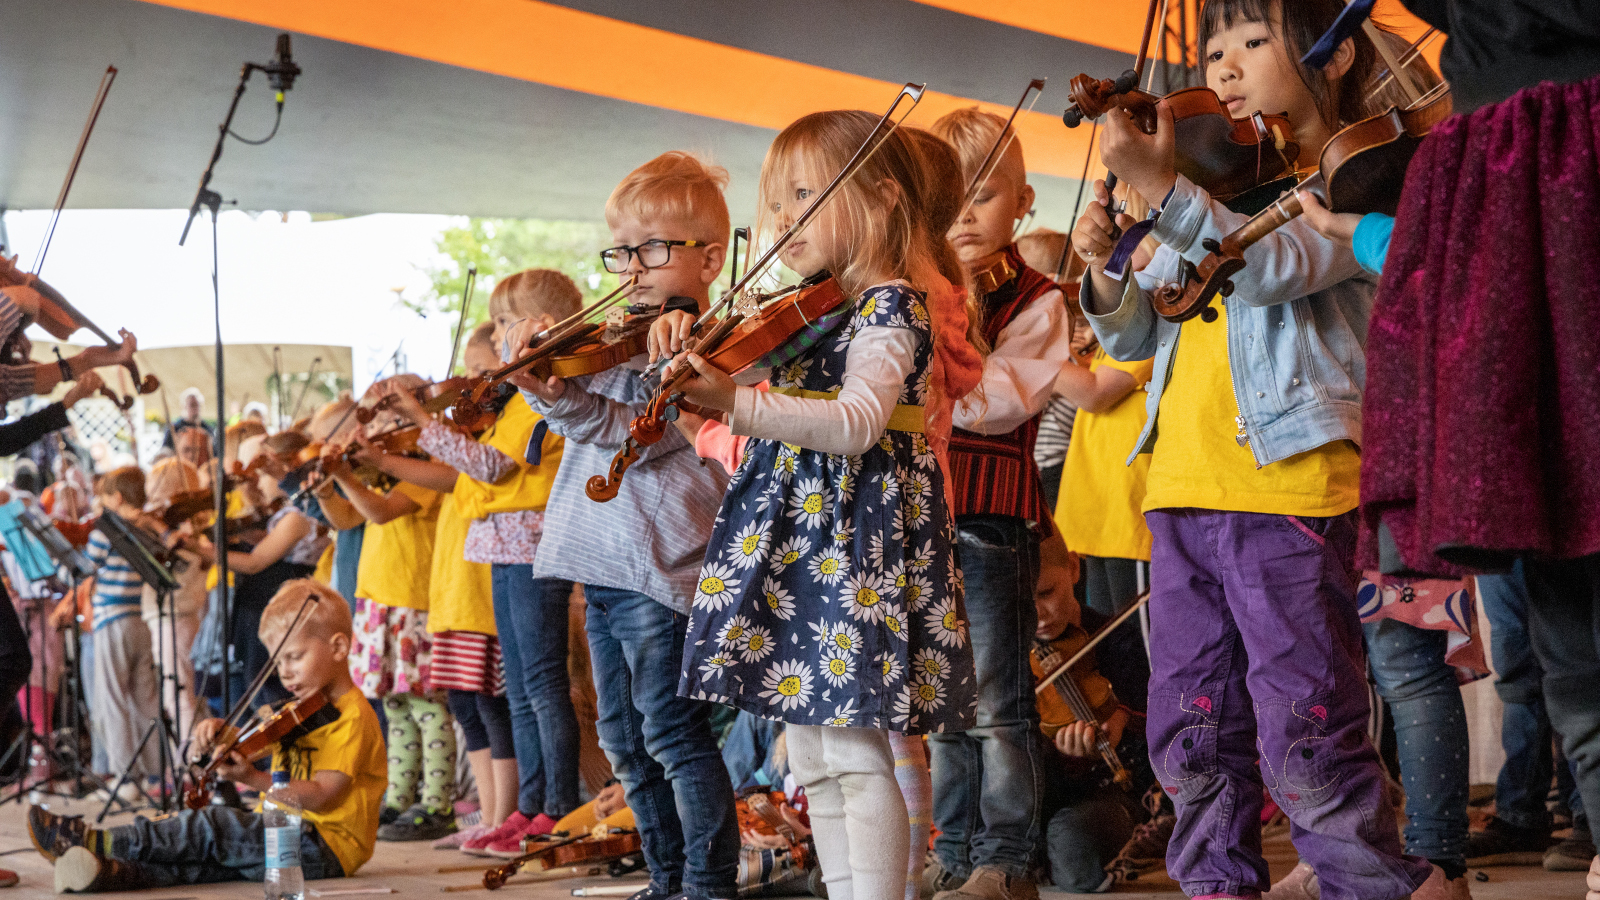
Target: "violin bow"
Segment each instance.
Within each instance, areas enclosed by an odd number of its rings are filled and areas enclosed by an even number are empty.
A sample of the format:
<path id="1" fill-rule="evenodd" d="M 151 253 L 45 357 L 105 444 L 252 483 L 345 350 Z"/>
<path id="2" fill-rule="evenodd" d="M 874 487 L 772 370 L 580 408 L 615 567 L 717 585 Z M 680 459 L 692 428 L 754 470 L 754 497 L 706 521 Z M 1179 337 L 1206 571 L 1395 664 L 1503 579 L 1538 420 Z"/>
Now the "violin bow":
<path id="1" fill-rule="evenodd" d="M 1059 284 L 1065 277 L 1068 267 L 1069 255 L 1072 251 L 1070 236 L 1081 210 L 1084 191 L 1087 183 L 1087 178 L 1092 161 L 1099 120 L 1091 122 L 1091 131 L 1084 166 L 1076 196 L 1067 237 L 1055 269 L 1055 282 Z"/>
<path id="2" fill-rule="evenodd" d="M 966 190 L 956 222 L 962 221 L 984 186 L 1017 137 L 1012 126 L 1026 103 L 1030 112 L 1041 94 L 1047 79 L 1037 78 L 1031 80 L 1015 105 L 1000 132 L 979 166 Z M 1029 102 L 1030 94 L 1034 99 Z"/>
<path id="3" fill-rule="evenodd" d="M 1137 597 L 1130 606 L 1100 627 L 1073 656 L 1043 679 L 1036 685 L 1035 694 L 1041 693 L 1066 672 L 1078 663 L 1113 631 L 1147 603 L 1149 599 L 1149 591 L 1145 591 Z"/>
<path id="4" fill-rule="evenodd" d="M 760 278 L 804 229 L 831 201 L 841 187 L 863 168 L 920 102 L 926 85 L 907 82 L 900 90 L 889 107 L 857 150 L 840 171 L 795 220 L 753 263 L 748 263 L 743 275 L 693 324 L 696 330 L 733 307 L 734 303 L 756 279 Z M 647 377 L 654 374 L 671 359 L 663 356 L 644 371 Z M 899 106 L 909 98 L 910 104 L 896 117 Z"/>
<path id="5" fill-rule="evenodd" d="M 45 235 L 33 268 L 33 275 L 39 276 L 60 218 L 80 164 L 113 82 L 118 72 L 115 66 L 108 66 L 100 83 L 97 94 L 56 201 Z"/>
<path id="6" fill-rule="evenodd" d="M 268 660 L 258 672 L 247 691 L 242 695 L 224 720 L 223 729 L 237 729 L 243 715 L 263 688 L 275 669 L 276 661 L 287 641 L 295 631 L 313 602 L 320 602 L 320 597 L 313 591 L 308 593 L 287 629 L 276 644 Z"/>
<path id="7" fill-rule="evenodd" d="M 446 379 L 453 375 L 459 356 L 461 343 L 478 272 L 476 266 L 472 264 L 467 271 L 464 284 L 459 315 L 452 343 L 451 353 L 445 374 Z"/>

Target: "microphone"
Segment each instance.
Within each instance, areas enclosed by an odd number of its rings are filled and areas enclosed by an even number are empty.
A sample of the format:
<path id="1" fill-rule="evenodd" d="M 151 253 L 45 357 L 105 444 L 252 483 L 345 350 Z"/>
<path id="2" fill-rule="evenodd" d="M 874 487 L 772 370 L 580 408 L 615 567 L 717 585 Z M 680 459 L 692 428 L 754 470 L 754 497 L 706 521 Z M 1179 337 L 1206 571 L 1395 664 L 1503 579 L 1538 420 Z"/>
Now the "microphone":
<path id="1" fill-rule="evenodd" d="M 277 56 L 274 62 L 261 67 L 268 77 L 270 85 L 276 93 L 276 101 L 280 106 L 284 101 L 284 93 L 292 89 L 295 78 L 301 74 L 302 70 L 292 59 L 290 34 L 284 33 L 277 37 Z"/>

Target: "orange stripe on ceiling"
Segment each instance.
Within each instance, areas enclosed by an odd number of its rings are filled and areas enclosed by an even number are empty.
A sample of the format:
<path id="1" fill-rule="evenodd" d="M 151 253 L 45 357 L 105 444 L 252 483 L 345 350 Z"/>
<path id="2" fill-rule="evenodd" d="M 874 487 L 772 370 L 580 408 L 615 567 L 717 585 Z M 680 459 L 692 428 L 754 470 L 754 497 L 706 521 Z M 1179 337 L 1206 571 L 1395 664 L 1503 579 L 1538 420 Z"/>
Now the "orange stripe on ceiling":
<path id="1" fill-rule="evenodd" d="M 270 5 L 249 0 L 143 0 L 150 3 L 257 24 L 609 98 L 770 129 L 779 129 L 809 112 L 841 107 L 883 111 L 901 85 L 771 56 L 532 0 L 278 0 Z M 1019 116 L 1017 128 L 1031 171 L 1073 178 L 1081 173 L 1089 128 L 1066 129 L 1055 115 L 1041 111 Z M 951 110 L 975 104 L 974 100 L 935 92 L 933 84 L 909 122 L 925 125 Z M 981 102 L 980 106 L 1006 116 L 1010 108 Z"/>
<path id="2" fill-rule="evenodd" d="M 1146 5 L 1135 0 L 999 0 L 913 0 L 918 3 L 1047 35 L 1136 54 L 1148 10 Z"/>

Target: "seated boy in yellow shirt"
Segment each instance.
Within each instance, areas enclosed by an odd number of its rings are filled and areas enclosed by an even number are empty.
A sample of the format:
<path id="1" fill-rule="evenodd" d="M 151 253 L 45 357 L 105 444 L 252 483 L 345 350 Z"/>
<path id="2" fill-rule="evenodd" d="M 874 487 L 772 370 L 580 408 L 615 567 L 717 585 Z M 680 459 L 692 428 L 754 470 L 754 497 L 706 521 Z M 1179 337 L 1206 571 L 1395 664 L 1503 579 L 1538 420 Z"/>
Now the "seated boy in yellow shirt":
<path id="1" fill-rule="evenodd" d="M 377 717 L 350 677 L 348 666 L 352 627 L 348 603 L 330 588 L 306 578 L 286 582 L 263 612 L 258 634 L 269 648 L 282 643 L 276 670 L 285 688 L 300 701 L 322 692 L 339 717 L 273 752 L 272 771 L 287 771 L 291 780 L 283 790 L 303 809 L 299 858 L 306 880 L 351 875 L 372 856 L 382 798 L 387 785 L 387 759 Z M 56 892 L 100 892 L 237 880 L 261 881 L 265 871 L 265 832 L 261 813 L 213 805 L 156 820 L 139 817 L 131 824 L 102 830 L 89 828 L 81 818 L 56 816 L 36 806 L 29 811 L 29 833 L 40 853 L 55 863 Z M 220 776 L 266 792 L 272 778 L 234 753 L 217 769 Z M 194 747 L 206 747 L 223 722 L 212 718 L 196 725 Z M 290 627 L 304 604 L 306 612 L 291 633 Z"/>

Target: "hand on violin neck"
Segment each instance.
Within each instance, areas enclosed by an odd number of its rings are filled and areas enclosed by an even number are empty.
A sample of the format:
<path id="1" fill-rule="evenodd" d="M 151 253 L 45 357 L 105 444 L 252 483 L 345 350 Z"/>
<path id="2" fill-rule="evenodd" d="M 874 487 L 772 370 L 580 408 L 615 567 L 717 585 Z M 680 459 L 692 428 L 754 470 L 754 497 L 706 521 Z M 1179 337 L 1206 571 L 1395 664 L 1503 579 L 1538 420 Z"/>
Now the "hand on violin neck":
<path id="1" fill-rule="evenodd" d="M 649 361 L 653 363 L 664 357 L 669 357 L 692 346 L 693 327 L 696 317 L 685 310 L 671 310 L 661 314 L 651 325 L 647 340 Z"/>
<path id="2" fill-rule="evenodd" d="M 1361 214 L 1351 213 L 1333 213 L 1326 208 L 1312 191 L 1302 190 L 1295 192 L 1302 208 L 1301 215 L 1312 228 L 1329 240 L 1347 247 L 1352 246 L 1356 229 L 1362 218 Z"/>
<path id="3" fill-rule="evenodd" d="M 90 346 L 71 361 L 74 372 L 105 366 L 123 365 L 132 361 L 134 354 L 137 350 L 137 338 L 130 332 L 125 329 L 118 332 L 122 340 L 118 346 Z"/>
<path id="4" fill-rule="evenodd" d="M 416 396 L 411 390 L 392 385 L 388 396 L 392 398 L 389 403 L 389 408 L 399 418 L 413 425 L 422 425 L 429 421 L 429 417 Z"/>
<path id="5" fill-rule="evenodd" d="M 1130 185 L 1153 204 L 1159 204 L 1176 182 L 1174 123 L 1172 111 L 1164 100 L 1157 105 L 1157 128 L 1155 134 L 1145 134 L 1127 113 L 1117 108 L 1107 114 L 1101 146 L 1102 160 L 1109 170 Z"/>
<path id="6" fill-rule="evenodd" d="M 103 380 L 95 371 L 91 370 L 84 373 L 77 378 L 72 388 L 67 391 L 62 400 L 63 406 L 67 409 L 71 409 L 77 402 L 90 396 L 104 386 Z"/>
<path id="7" fill-rule="evenodd" d="M 1094 758 L 1099 756 L 1096 744 L 1099 734 L 1103 732 L 1114 749 L 1119 743 L 1129 719 L 1126 709 L 1118 708 L 1103 725 L 1080 721 L 1062 727 L 1055 735 L 1057 749 L 1067 756 L 1079 758 Z"/>
<path id="8" fill-rule="evenodd" d="M 731 377 L 692 352 L 687 352 L 674 361 L 674 368 L 687 364 L 698 374 L 682 384 L 682 392 L 689 401 L 700 406 L 729 412 L 733 410 L 734 400 L 738 387 Z"/>

